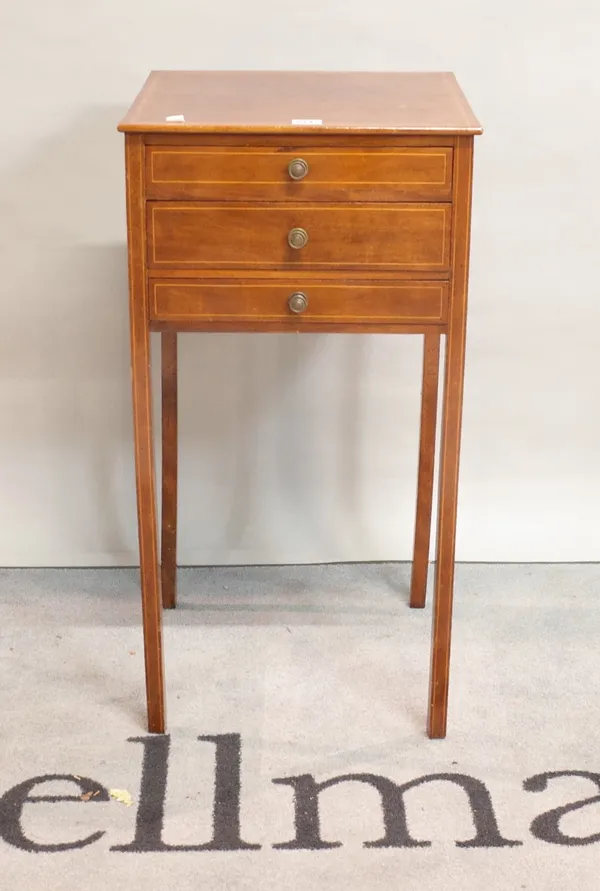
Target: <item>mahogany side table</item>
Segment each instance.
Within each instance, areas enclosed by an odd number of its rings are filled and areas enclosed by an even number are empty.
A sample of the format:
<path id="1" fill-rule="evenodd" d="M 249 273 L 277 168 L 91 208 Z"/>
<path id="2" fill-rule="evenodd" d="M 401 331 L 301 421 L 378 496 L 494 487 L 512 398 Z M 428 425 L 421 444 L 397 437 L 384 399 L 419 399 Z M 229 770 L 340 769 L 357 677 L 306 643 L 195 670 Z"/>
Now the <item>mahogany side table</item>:
<path id="1" fill-rule="evenodd" d="M 464 371 L 472 175 L 473 137 L 482 132 L 452 73 L 219 72 L 153 71 L 118 130 L 125 133 L 133 410 L 148 723 L 149 732 L 165 732 L 165 700 L 162 643 L 162 607 L 175 607 L 177 484 L 177 332 L 390 332 L 424 335 L 424 349 L 417 505 L 410 606 L 424 607 L 429 552 L 435 446 L 440 336 L 446 337 L 440 453 L 438 525 L 428 728 L 430 738 L 446 735 L 460 440 Z M 160 567 L 158 555 L 150 375 L 150 331 L 162 331 L 162 527 Z"/>

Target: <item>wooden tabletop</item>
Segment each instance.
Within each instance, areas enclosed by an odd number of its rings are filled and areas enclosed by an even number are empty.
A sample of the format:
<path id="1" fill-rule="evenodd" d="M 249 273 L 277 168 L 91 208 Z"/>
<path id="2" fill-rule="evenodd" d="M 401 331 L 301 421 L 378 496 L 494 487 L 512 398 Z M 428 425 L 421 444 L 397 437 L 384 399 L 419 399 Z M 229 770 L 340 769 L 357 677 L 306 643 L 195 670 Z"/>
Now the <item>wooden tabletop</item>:
<path id="1" fill-rule="evenodd" d="M 149 76 L 133 105 L 118 127 L 121 132 L 244 132 L 267 133 L 338 132 L 342 133 L 479 134 L 482 130 L 452 73 L 349 72 L 235 71 L 153 71 Z"/>

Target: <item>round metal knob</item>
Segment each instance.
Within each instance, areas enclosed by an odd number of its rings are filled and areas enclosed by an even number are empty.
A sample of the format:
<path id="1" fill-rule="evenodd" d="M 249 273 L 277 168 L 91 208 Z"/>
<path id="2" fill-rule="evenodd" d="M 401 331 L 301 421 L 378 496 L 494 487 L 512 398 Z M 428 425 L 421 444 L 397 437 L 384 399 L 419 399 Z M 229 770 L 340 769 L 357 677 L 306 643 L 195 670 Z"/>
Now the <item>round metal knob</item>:
<path id="1" fill-rule="evenodd" d="M 291 179 L 296 180 L 301 180 L 309 173 L 309 165 L 304 159 L 293 159 L 288 166 L 288 172 Z"/>
<path id="2" fill-rule="evenodd" d="M 291 247 L 295 249 L 302 249 L 308 242 L 308 233 L 304 229 L 295 227 L 291 229 L 288 235 L 288 242 Z"/>
<path id="3" fill-rule="evenodd" d="M 299 292 L 295 292 L 289 297 L 288 302 L 289 309 L 296 314 L 304 312 L 308 305 L 308 299 L 305 293 Z"/>

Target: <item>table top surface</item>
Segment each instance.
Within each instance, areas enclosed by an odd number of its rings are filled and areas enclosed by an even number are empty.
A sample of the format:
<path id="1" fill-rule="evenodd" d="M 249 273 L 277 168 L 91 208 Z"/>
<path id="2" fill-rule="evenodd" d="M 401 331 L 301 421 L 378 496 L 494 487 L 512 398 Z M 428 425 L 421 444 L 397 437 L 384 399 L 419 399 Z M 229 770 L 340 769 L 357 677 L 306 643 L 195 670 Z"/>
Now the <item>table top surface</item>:
<path id="1" fill-rule="evenodd" d="M 123 132 L 208 133 L 385 133 L 474 135 L 483 132 L 453 74 L 448 72 L 304 72 L 282 71 L 153 71 L 118 129 Z"/>

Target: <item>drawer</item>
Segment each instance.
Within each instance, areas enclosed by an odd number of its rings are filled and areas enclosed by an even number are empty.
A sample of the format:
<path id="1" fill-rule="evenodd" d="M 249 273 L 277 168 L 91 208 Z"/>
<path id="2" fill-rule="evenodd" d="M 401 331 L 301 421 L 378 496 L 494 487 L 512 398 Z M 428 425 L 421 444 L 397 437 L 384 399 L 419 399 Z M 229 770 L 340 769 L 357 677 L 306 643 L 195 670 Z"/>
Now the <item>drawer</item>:
<path id="1" fill-rule="evenodd" d="M 146 148 L 146 187 L 148 197 L 161 199 L 333 201 L 369 200 L 373 201 L 450 200 L 452 183 L 452 147 L 367 148 L 246 148 L 198 146 L 152 146 Z"/>
<path id="2" fill-rule="evenodd" d="M 334 268 L 415 270 L 440 272 L 448 269 L 451 220 L 451 204 L 354 205 L 295 205 L 159 203 L 148 202 L 148 264 L 150 268 L 205 267 L 264 269 Z M 292 247 L 290 241 L 300 246 L 305 238 L 304 246 Z"/>
<path id="3" fill-rule="evenodd" d="M 354 283 L 345 284 L 304 281 L 294 283 L 250 280 L 245 282 L 161 280 L 149 282 L 150 319 L 154 321 L 170 322 L 253 324 L 286 324 L 294 328 L 307 327 L 312 323 L 352 325 L 437 324 L 444 322 L 447 314 L 448 286 L 446 282 L 421 282 L 360 284 Z"/>

